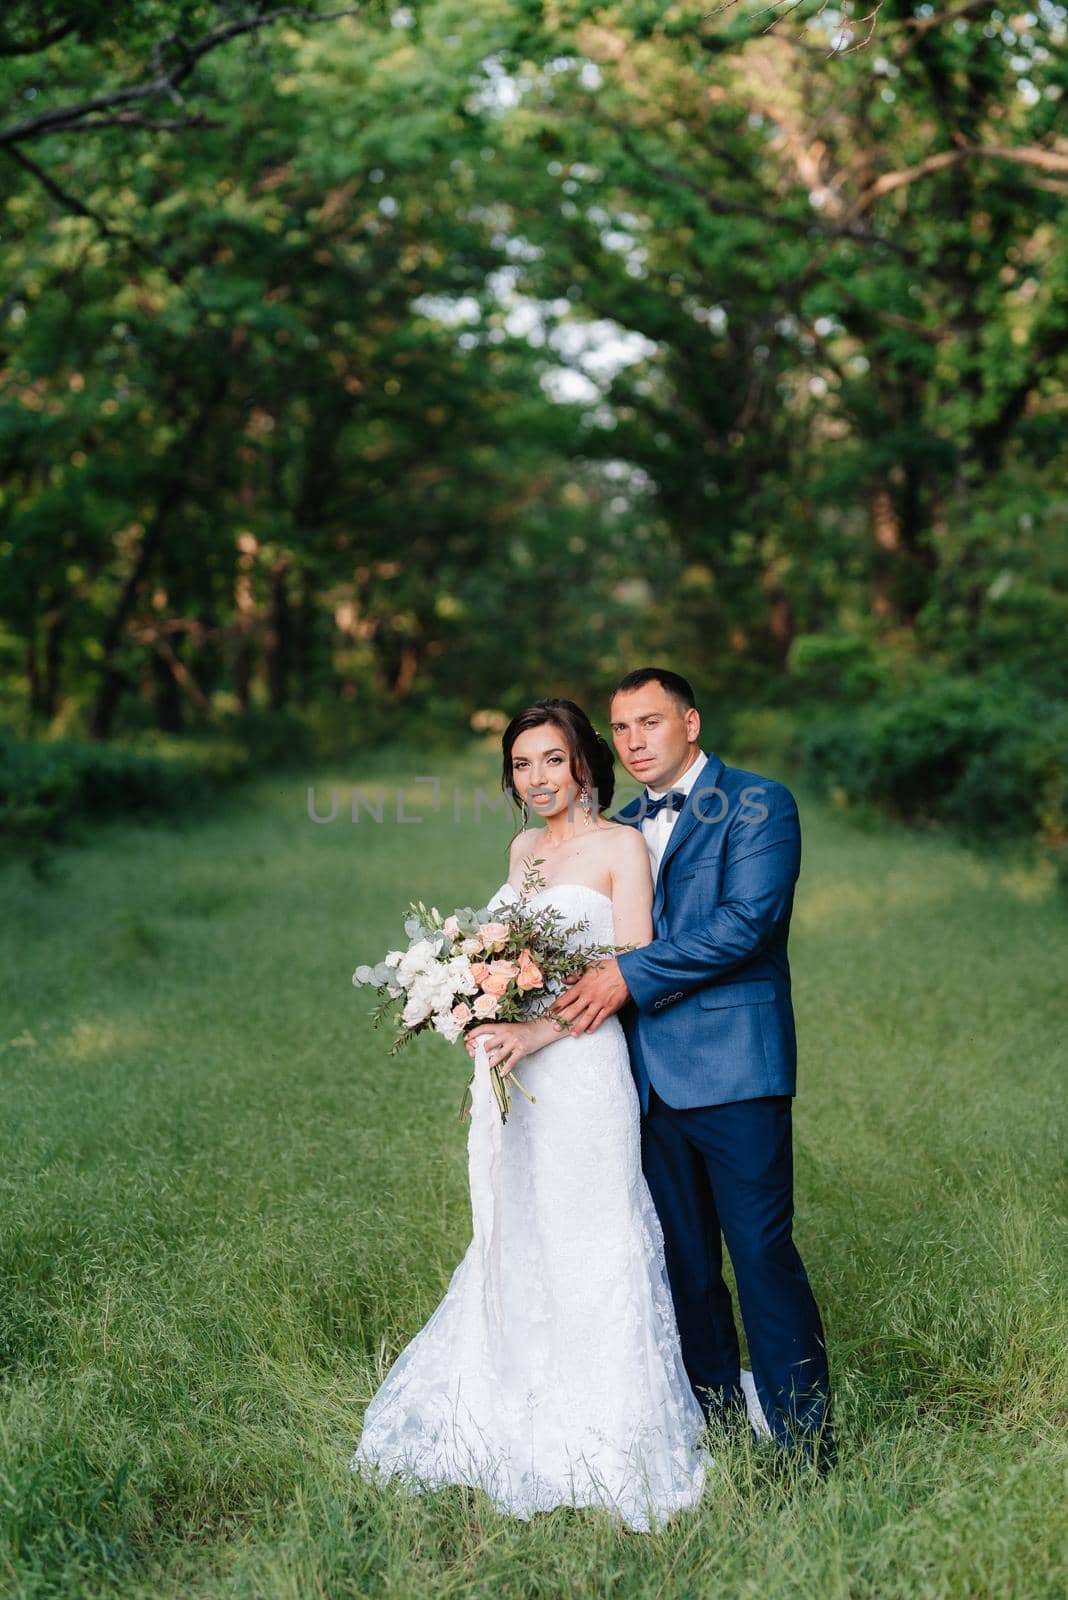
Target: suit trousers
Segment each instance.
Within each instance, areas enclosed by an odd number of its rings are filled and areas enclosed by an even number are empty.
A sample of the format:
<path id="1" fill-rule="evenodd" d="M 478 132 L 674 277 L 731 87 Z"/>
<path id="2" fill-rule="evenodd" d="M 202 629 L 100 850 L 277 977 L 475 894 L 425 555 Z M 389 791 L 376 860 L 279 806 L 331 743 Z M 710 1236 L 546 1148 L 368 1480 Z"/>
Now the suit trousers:
<path id="1" fill-rule="evenodd" d="M 671 1108 L 651 1089 L 648 1113 L 642 1119 L 642 1165 L 664 1233 L 666 1261 L 685 1367 L 695 1393 L 710 1420 L 745 1414 L 740 1383 L 740 1351 L 730 1292 L 723 1278 L 722 1241 L 726 1243 L 734 1272 L 755 1387 L 775 1440 L 826 1466 L 833 1460 L 829 1376 L 822 1322 L 804 1267 L 792 1238 L 793 1204 L 792 1101 L 787 1094 L 692 1108 Z"/>

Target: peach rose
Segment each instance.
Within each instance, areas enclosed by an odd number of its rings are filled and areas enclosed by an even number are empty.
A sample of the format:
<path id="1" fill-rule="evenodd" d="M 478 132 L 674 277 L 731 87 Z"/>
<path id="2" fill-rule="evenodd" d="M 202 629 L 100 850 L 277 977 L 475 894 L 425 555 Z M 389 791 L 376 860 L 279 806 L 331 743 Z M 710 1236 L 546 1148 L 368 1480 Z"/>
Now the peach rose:
<path id="1" fill-rule="evenodd" d="M 454 914 L 449 916 L 444 920 L 443 927 L 443 931 L 452 938 L 458 937 L 461 931 L 458 919 Z"/>
<path id="2" fill-rule="evenodd" d="M 489 965 L 484 962 L 472 962 L 470 965 L 471 976 L 480 987 L 489 973 Z"/>
<path id="3" fill-rule="evenodd" d="M 490 922 L 481 926 L 479 932 L 484 948 L 488 953 L 501 948 L 506 941 L 509 930 L 506 924 Z"/>
<path id="4" fill-rule="evenodd" d="M 495 996 L 484 993 L 475 998 L 472 1009 L 474 1016 L 481 1020 L 491 1020 L 496 1018 L 498 1010 L 498 1001 Z"/>
<path id="5" fill-rule="evenodd" d="M 488 963 L 488 974 L 479 985 L 485 993 L 502 997 L 512 980 L 517 977 L 519 969 L 515 961 L 499 960 Z"/>
<path id="6" fill-rule="evenodd" d="M 460 1002 L 452 1008 L 451 1014 L 454 1021 L 463 1028 L 472 1020 L 474 1015 L 471 1006 L 464 1002 Z"/>
<path id="7" fill-rule="evenodd" d="M 519 956 L 517 984 L 520 991 L 524 992 L 542 987 L 544 980 L 542 972 L 533 959 L 528 949 L 524 949 Z"/>

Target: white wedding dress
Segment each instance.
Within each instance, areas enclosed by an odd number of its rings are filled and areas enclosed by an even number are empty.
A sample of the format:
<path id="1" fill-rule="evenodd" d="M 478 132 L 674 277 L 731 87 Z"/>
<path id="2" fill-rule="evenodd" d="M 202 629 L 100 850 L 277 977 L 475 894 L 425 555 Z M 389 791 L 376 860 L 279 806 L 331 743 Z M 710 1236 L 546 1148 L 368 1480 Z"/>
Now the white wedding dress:
<path id="1" fill-rule="evenodd" d="M 699 1445 L 705 1420 L 685 1374 L 665 1269 L 662 1231 L 641 1169 L 638 1103 L 621 1022 L 613 1015 L 592 1033 L 555 1040 L 519 1062 L 518 1075 L 537 1103 L 515 1091 L 507 1125 L 502 1125 L 492 1093 L 484 1048 L 476 1051 L 468 1156 L 473 1238 L 435 1312 L 395 1362 L 367 1409 L 351 1470 L 405 1479 L 413 1485 L 464 1484 L 484 1488 L 498 1510 L 523 1518 L 560 1505 L 605 1507 L 633 1529 L 647 1531 L 700 1499 L 711 1457 Z M 572 948 L 614 942 L 611 900 L 586 885 L 563 883 L 528 896 L 533 904 L 549 897 L 567 925 L 587 917 L 589 926 L 570 935 Z M 742 1380 L 755 1428 L 763 1421 L 748 1372 Z M 508 882 L 489 901 L 490 910 L 519 896 Z"/>

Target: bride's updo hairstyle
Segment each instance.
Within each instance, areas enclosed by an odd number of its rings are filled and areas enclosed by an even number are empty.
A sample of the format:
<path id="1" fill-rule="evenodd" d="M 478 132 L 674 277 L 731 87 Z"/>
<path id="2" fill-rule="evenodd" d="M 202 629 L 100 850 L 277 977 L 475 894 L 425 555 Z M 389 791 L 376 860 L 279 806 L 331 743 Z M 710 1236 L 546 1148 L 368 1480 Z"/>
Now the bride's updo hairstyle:
<path id="1" fill-rule="evenodd" d="M 503 761 L 502 787 L 518 807 L 522 803 L 515 789 L 512 764 L 512 748 L 519 735 L 529 729 L 549 724 L 559 727 L 569 754 L 569 765 L 580 792 L 584 784 L 589 788 L 598 813 L 603 813 L 610 805 L 615 788 L 614 751 L 603 736 L 597 734 L 585 712 L 574 702 L 565 698 L 547 698 L 538 701 L 516 714 L 509 723 L 502 737 Z"/>

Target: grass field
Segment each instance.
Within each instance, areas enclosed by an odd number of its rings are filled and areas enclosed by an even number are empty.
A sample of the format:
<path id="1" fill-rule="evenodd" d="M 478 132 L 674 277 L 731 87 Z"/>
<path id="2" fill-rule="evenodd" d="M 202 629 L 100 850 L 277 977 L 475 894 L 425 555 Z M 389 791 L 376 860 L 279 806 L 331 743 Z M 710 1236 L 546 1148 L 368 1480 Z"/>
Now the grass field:
<path id="1" fill-rule="evenodd" d="M 494 793 L 499 762 L 491 749 L 443 763 L 442 810 L 432 813 L 427 756 L 382 754 L 349 772 L 315 774 L 320 811 L 337 781 L 341 814 L 330 826 L 308 820 L 306 780 L 259 781 L 206 820 L 182 828 L 111 826 L 62 857 L 59 879 L 44 888 L 18 863 L 3 868 L 3 1016 L 0 1022 L 0 1590 L 21 1597 L 352 1597 L 714 1596 L 714 1600 L 1057 1596 L 1065 1593 L 1068 1399 L 1063 1215 L 1066 908 L 1038 867 L 887 829 L 862 833 L 800 796 L 805 846 L 792 943 L 801 1063 L 796 1109 L 797 1237 L 827 1325 L 842 1463 L 826 1480 L 775 1473 L 744 1443 L 720 1455 L 704 1505 L 659 1536 L 626 1535 L 597 1514 L 560 1511 L 527 1525 L 500 1518 L 460 1490 L 413 1498 L 357 1483 L 346 1469 L 366 1398 L 440 1298 L 469 1237 L 464 1132 L 455 1117 L 468 1057 L 432 1037 L 391 1062 L 350 979 L 353 967 L 397 941 L 406 900 L 481 904 L 504 879 L 509 824 L 501 813 L 473 824 L 472 786 Z M 385 790 L 385 820 L 346 819 L 352 780 Z M 420 823 L 396 823 L 397 788 Z"/>

